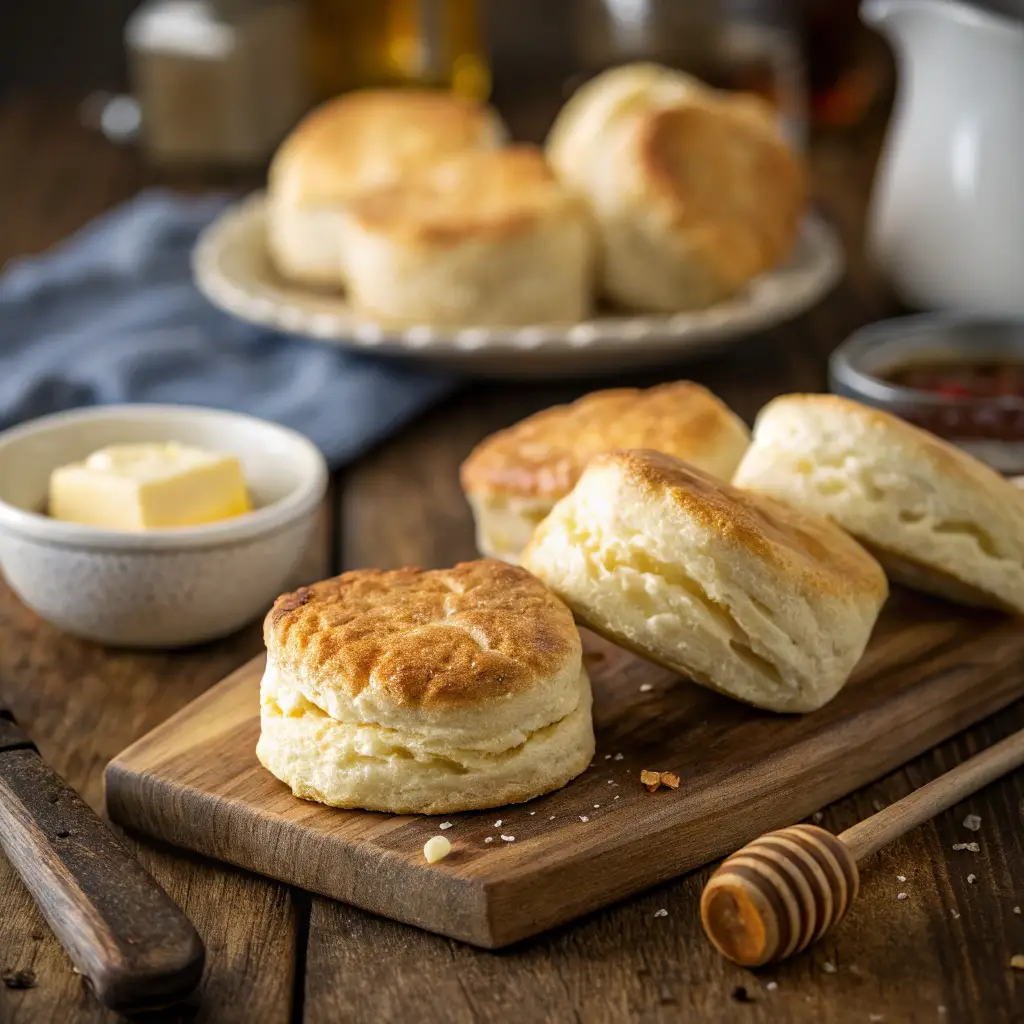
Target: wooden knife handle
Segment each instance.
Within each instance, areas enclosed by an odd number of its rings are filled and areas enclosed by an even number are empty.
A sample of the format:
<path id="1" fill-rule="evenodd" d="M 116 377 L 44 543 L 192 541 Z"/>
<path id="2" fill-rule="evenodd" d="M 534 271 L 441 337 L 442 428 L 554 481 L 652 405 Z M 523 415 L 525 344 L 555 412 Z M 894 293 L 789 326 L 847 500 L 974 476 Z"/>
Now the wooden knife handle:
<path id="1" fill-rule="evenodd" d="M 187 997 L 200 981 L 204 960 L 203 943 L 189 920 L 139 863 L 121 841 L 27 742 L 16 746 L 7 735 L 7 749 L 0 753 L 0 844 L 77 968 L 91 983 L 100 1001 L 115 1010 L 128 1011 L 167 1006 Z M 18 727 L 5 722 L 2 727 L 9 733 Z"/>

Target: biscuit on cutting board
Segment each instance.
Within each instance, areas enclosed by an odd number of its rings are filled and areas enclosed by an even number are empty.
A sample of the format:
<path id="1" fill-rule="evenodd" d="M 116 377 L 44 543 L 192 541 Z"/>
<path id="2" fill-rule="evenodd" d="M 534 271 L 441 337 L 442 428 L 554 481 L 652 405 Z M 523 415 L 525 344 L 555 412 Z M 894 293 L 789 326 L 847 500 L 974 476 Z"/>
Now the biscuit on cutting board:
<path id="1" fill-rule="evenodd" d="M 334 806 L 400 813 L 449 813 L 525 801 L 561 787 L 587 767 L 594 753 L 590 683 L 582 663 L 582 643 L 569 608 L 529 573 L 495 560 L 478 560 L 444 570 L 353 571 L 279 597 L 263 624 L 269 661 L 261 686 L 261 733 L 256 754 L 263 765 L 302 798 Z"/>
<path id="2" fill-rule="evenodd" d="M 598 226 L 601 246 L 601 286 L 606 297 L 629 308 L 662 312 L 707 307 L 735 293 L 752 278 L 784 261 L 794 244 L 806 203 L 806 176 L 801 162 L 782 137 L 770 107 L 756 96 L 716 90 L 683 73 L 643 62 L 624 66 L 602 73 L 582 86 L 558 114 L 545 148 L 559 178 L 586 197 Z"/>
<path id="3" fill-rule="evenodd" d="M 589 460 L 599 453 L 628 448 L 656 449 L 678 457 L 715 476 L 729 480 L 750 441 L 748 428 L 722 401 L 702 386 L 686 380 L 645 389 L 621 388 L 593 392 L 572 403 L 544 410 L 483 440 L 462 464 L 460 479 L 475 516 L 478 549 L 486 555 L 515 563 L 536 526 L 572 488 Z"/>
<path id="4" fill-rule="evenodd" d="M 834 395 L 789 395 L 773 400 L 758 415 L 753 442 L 735 474 L 735 484 L 815 514 L 827 515 L 872 550 L 894 581 L 965 604 L 993 607 L 1024 615 L 1024 495 L 1011 482 L 960 449 L 892 415 Z"/>
<path id="5" fill-rule="evenodd" d="M 271 163 L 268 185 L 268 247 L 275 266 L 286 277 L 303 285 L 339 287 L 344 283 L 340 240 L 339 216 L 343 203 L 367 190 L 384 185 L 464 151 L 494 148 L 503 142 L 507 133 L 497 114 L 487 107 L 439 90 L 358 90 L 329 101 L 307 115 L 282 144 Z"/>
<path id="6" fill-rule="evenodd" d="M 661 452 L 627 451 L 598 456 L 588 464 L 574 490 L 560 502 L 538 528 L 522 556 L 522 564 L 560 595 L 584 623 L 616 643 L 725 694 L 757 706 L 779 712 L 807 712 L 826 704 L 842 688 L 863 652 L 888 591 L 885 574 L 870 554 L 830 521 L 801 513 L 771 499 L 741 491 Z"/>

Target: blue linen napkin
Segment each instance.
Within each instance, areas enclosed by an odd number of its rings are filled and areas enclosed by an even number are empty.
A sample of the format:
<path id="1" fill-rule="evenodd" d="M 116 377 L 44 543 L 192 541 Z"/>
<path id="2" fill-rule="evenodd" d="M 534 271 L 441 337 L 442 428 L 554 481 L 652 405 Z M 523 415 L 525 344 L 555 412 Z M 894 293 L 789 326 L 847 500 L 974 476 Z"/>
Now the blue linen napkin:
<path id="1" fill-rule="evenodd" d="M 235 320 L 211 306 L 192 283 L 188 258 L 198 234 L 231 200 L 225 196 L 187 197 L 152 189 L 103 216 L 46 255 L 12 262 L 0 277 L 0 429 L 42 414 L 84 405 L 136 402 L 197 404 L 245 412 L 293 427 L 314 440 L 334 468 L 352 459 L 452 390 L 456 383 L 448 377 L 358 355 Z"/>

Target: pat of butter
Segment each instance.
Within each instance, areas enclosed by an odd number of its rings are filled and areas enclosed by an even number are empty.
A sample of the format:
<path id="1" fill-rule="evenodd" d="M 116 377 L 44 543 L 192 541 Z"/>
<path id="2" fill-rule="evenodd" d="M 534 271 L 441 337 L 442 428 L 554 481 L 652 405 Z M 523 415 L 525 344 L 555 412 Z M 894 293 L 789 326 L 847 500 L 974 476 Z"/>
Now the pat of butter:
<path id="1" fill-rule="evenodd" d="M 226 519 L 252 510 L 238 458 L 174 443 L 113 445 L 93 453 L 81 462 L 59 468 L 50 475 L 49 514 L 57 519 L 109 529 L 132 531 L 197 525 Z"/>

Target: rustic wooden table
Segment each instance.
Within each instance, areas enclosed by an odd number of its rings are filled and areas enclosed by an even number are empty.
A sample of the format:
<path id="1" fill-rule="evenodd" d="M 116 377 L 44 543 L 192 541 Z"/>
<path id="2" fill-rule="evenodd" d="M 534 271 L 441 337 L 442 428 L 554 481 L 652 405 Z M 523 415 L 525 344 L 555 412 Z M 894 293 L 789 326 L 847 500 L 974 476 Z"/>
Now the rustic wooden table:
<path id="1" fill-rule="evenodd" d="M 865 866 L 862 895 L 848 920 L 819 946 L 783 966 L 754 973 L 730 965 L 711 950 L 701 934 L 697 906 L 708 868 L 509 951 L 487 953 L 144 840 L 131 841 L 141 859 L 195 922 L 207 945 L 207 971 L 194 1004 L 165 1018 L 217 1022 L 313 1022 L 628 1021 L 979 1021 L 1024 1021 L 1024 973 L 1009 968 L 1011 954 L 1024 951 L 1024 839 L 1024 772 L 1018 772 L 873 857 Z M 0 582 L 0 688 L 45 757 L 98 809 L 103 767 L 112 756 L 260 649 L 259 627 L 200 649 L 168 654 L 113 652 L 63 636 L 34 616 Z M 319 552 L 324 567 L 447 565 L 474 555 L 470 516 L 457 485 L 457 466 L 478 438 L 532 411 L 589 389 L 579 381 L 549 385 L 474 384 L 335 477 Z M 731 353 L 662 372 L 661 380 L 686 375 L 706 383 L 748 419 L 776 392 L 823 389 L 825 356 L 854 327 L 892 311 L 892 303 L 860 258 L 864 203 L 877 149 L 877 130 L 816 140 L 812 160 L 817 201 L 839 227 L 849 248 L 850 272 L 830 298 L 798 321 L 755 338 Z M 155 179 L 130 151 L 116 149 L 78 126 L 72 106 L 21 95 L 0 105 L 0 259 L 44 248 Z M 90 995 L 6 862 L 0 863 L 0 1022 L 112 1021 Z M 825 811 L 823 825 L 838 832 L 1024 723 L 1024 706 L 1017 705 Z M 971 834 L 961 824 L 968 811 L 982 817 L 981 831 Z M 978 840 L 981 852 L 953 851 L 953 843 Z M 34 981 L 30 988 L 17 988 L 16 970 Z"/>

